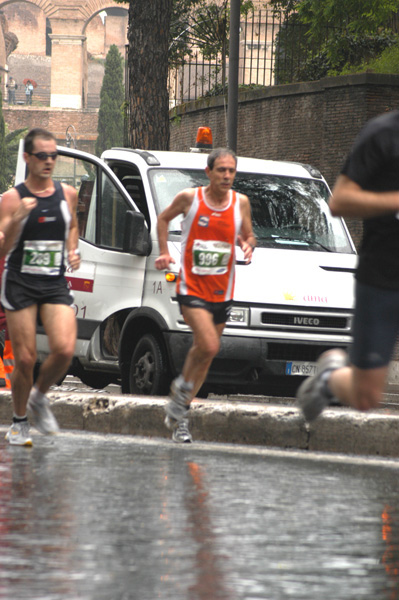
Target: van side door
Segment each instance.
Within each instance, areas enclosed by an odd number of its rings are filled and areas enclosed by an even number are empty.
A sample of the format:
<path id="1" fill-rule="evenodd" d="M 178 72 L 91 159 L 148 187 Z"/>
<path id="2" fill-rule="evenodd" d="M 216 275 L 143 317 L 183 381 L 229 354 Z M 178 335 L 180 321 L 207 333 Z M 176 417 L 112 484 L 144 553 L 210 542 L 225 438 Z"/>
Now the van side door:
<path id="1" fill-rule="evenodd" d="M 70 148 L 57 147 L 59 153 L 52 178 L 71 185 L 78 191 L 78 203 L 77 212 L 80 238 L 81 266 L 76 272 L 68 271 L 66 275 L 75 298 L 75 309 L 78 322 L 78 341 L 75 354 L 80 357 L 100 353 L 101 358 L 117 359 L 117 341 L 111 347 L 107 347 L 106 329 L 110 319 L 114 320 L 125 311 L 141 305 L 147 257 L 146 253 L 136 249 L 132 242 L 126 250 L 126 241 L 133 237 L 128 229 L 134 220 L 131 216 L 140 212 L 120 182 L 105 162 L 93 155 Z M 148 235 L 148 229 L 141 214 L 144 237 Z"/>

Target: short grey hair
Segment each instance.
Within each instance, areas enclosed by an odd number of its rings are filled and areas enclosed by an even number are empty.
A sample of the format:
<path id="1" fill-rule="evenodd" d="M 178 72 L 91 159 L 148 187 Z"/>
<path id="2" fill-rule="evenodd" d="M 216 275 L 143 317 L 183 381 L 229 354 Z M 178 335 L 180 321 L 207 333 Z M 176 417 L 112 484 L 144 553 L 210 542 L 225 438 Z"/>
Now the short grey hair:
<path id="1" fill-rule="evenodd" d="M 235 161 L 237 167 L 237 157 L 235 153 L 232 149 L 228 148 L 216 148 L 211 151 L 207 158 L 207 166 L 208 166 L 210 170 L 212 170 L 214 166 L 215 160 L 223 156 L 227 155 L 232 156 Z"/>

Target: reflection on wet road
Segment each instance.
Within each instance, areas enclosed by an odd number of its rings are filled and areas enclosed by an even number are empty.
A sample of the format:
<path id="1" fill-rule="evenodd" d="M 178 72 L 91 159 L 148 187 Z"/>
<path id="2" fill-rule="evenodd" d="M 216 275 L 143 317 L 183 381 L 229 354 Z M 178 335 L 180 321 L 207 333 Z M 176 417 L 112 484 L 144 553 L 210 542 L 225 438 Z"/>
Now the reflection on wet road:
<path id="1" fill-rule="evenodd" d="M 205 444 L 179 447 L 169 441 L 63 432 L 54 439 L 36 435 L 34 448 L 10 448 L 3 440 L 6 429 L 0 427 L 0 599 L 12 600 L 158 600 L 258 600 L 399 600 L 399 461 L 330 458 L 262 449 Z"/>

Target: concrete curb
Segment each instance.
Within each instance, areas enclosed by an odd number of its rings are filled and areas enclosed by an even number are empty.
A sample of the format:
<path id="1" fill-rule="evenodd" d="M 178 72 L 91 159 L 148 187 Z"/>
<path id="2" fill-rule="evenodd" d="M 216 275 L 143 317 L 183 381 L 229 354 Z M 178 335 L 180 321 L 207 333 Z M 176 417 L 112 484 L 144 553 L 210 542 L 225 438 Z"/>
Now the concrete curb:
<path id="1" fill-rule="evenodd" d="M 395 360 L 390 363 L 389 371 L 388 376 L 388 382 L 392 384 L 399 384 L 399 361 Z"/>
<path id="2" fill-rule="evenodd" d="M 194 440 L 264 446 L 281 448 L 389 457 L 399 457 L 399 414 L 390 414 L 375 412 L 365 414 L 342 408 L 330 408 L 310 426 L 306 424 L 299 410 L 293 406 L 278 406 L 239 402 L 195 400 L 190 411 L 190 427 Z M 165 398 L 152 397 L 115 396 L 102 394 L 57 392 L 49 394 L 53 411 L 62 429 L 154 437 L 170 437 L 170 433 L 163 424 Z M 12 417 L 11 392 L 0 392 L 0 423 L 9 424 Z"/>

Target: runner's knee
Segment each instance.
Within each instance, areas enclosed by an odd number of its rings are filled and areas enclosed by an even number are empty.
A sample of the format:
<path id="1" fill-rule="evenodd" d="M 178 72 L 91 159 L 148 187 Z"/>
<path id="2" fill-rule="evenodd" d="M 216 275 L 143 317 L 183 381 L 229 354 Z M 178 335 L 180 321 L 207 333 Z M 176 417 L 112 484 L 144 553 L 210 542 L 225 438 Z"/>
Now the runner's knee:
<path id="1" fill-rule="evenodd" d="M 206 350 L 208 358 L 212 358 L 212 359 L 218 354 L 220 347 L 220 340 L 217 338 L 210 340 L 209 341 L 206 346 Z"/>
<path id="2" fill-rule="evenodd" d="M 58 343 L 51 347 L 50 353 L 57 362 L 62 363 L 69 363 L 73 356 L 75 343 L 71 339 L 71 341 L 66 340 L 66 341 Z"/>
<path id="3" fill-rule="evenodd" d="M 195 352 L 200 359 L 204 361 L 208 361 L 213 359 L 219 351 L 220 343 L 218 339 L 210 339 L 199 343 L 195 344 L 194 348 Z"/>
<path id="4" fill-rule="evenodd" d="M 14 349 L 14 360 L 15 368 L 22 370 L 25 372 L 29 372 L 33 370 L 37 358 L 36 353 L 32 350 L 26 348 L 16 352 Z"/>

